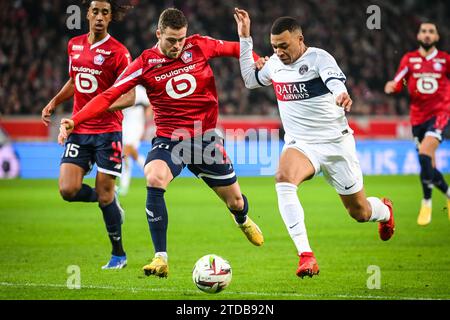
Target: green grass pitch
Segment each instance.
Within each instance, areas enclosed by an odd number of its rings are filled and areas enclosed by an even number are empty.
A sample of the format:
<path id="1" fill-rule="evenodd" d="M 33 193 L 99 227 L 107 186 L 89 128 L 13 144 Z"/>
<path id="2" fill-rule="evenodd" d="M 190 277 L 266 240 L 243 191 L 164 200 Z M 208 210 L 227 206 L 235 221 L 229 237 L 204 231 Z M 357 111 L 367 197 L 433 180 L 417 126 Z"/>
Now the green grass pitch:
<path id="1" fill-rule="evenodd" d="M 0 299 L 259 299 L 450 299 L 450 223 L 447 213 L 445 196 L 434 190 L 432 223 L 425 227 L 417 226 L 416 221 L 421 194 L 418 176 L 378 176 L 365 178 L 367 195 L 390 197 L 394 203 L 397 227 L 393 239 L 384 243 L 378 238 L 377 223 L 360 224 L 349 217 L 334 190 L 320 177 L 299 187 L 299 195 L 304 208 L 309 239 L 321 269 L 318 277 L 299 279 L 295 275 L 298 258 L 278 211 L 273 178 L 239 178 L 241 188 L 250 201 L 250 215 L 264 231 L 265 242 L 262 247 L 252 246 L 236 226 L 224 205 L 203 182 L 194 178 L 179 178 L 174 181 L 166 195 L 169 213 L 168 247 L 170 272 L 167 279 L 145 277 L 140 269 L 154 255 L 145 215 L 145 183 L 143 179 L 134 179 L 129 194 L 120 200 L 127 213 L 123 229 L 124 244 L 128 257 L 128 266 L 122 270 L 101 270 L 101 266 L 109 260 L 110 248 L 101 214 L 96 204 L 66 203 L 59 197 L 56 180 L 22 180 L 0 181 Z M 214 295 L 201 292 L 192 282 L 191 271 L 197 259 L 208 253 L 215 253 L 227 259 L 233 268 L 233 281 L 225 291 Z M 81 290 L 67 288 L 68 268 L 71 264 L 80 267 Z M 371 268 L 379 268 L 380 289 L 369 289 L 367 285 L 374 275 Z"/>

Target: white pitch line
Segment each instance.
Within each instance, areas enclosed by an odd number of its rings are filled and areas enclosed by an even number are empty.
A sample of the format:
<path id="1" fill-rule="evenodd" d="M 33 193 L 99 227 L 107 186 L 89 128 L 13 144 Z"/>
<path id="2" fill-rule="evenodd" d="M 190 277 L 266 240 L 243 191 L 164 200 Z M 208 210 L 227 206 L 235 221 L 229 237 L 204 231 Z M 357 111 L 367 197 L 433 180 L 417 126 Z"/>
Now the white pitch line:
<path id="1" fill-rule="evenodd" d="M 233 295 L 266 296 L 287 297 L 310 298 L 328 298 L 361 299 L 402 300 L 446 300 L 446 299 L 423 297 L 411 297 L 389 296 L 367 295 L 355 295 L 333 294 L 328 295 L 310 294 L 288 293 L 279 293 L 257 292 L 240 292 L 226 291 L 226 294 Z M 87 285 L 82 285 L 80 289 L 98 289 L 103 290 L 128 291 L 135 292 L 139 291 L 148 292 L 181 292 L 177 289 L 163 288 L 146 288 L 124 287 L 105 286 Z M 0 282 L 0 286 L 7 287 L 37 287 L 60 288 L 68 289 L 67 285 L 59 284 L 19 283 Z M 199 290 L 183 290 L 183 293 L 199 293 Z"/>

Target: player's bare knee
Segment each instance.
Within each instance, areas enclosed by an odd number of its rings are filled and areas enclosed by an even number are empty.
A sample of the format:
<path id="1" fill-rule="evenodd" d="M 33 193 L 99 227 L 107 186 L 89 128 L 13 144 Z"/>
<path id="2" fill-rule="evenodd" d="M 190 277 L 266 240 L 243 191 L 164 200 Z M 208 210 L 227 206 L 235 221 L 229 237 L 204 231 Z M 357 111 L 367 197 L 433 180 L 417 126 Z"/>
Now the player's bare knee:
<path id="1" fill-rule="evenodd" d="M 99 189 L 101 190 L 97 190 L 98 202 L 100 206 L 105 206 L 109 204 L 113 201 L 115 196 L 114 191 L 114 189 L 110 190 L 103 190 Z"/>
<path id="2" fill-rule="evenodd" d="M 76 196 L 80 189 L 80 187 L 67 185 L 64 185 L 59 187 L 59 191 L 62 198 L 66 201 L 70 201 Z"/>
<path id="3" fill-rule="evenodd" d="M 292 180 L 292 179 L 288 173 L 284 171 L 277 171 L 275 175 L 275 179 L 276 183 L 293 183 Z"/>
<path id="4" fill-rule="evenodd" d="M 147 186 L 157 188 L 166 188 L 168 182 L 167 181 L 167 177 L 163 174 L 154 172 L 150 172 L 146 177 L 147 182 Z"/>
<path id="5" fill-rule="evenodd" d="M 237 197 L 232 197 L 226 201 L 227 205 L 227 206 L 229 209 L 238 211 L 243 210 L 244 206 L 244 201 L 242 197 L 240 196 L 235 196 Z"/>

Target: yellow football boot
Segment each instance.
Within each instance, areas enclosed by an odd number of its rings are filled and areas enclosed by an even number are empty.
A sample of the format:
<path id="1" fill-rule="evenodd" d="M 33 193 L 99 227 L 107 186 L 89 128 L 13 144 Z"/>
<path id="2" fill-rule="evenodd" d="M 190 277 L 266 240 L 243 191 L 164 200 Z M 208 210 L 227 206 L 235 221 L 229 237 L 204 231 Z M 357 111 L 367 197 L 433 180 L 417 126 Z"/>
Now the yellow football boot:
<path id="1" fill-rule="evenodd" d="M 264 242 L 264 240 L 262 232 L 258 226 L 247 216 L 247 217 L 246 221 L 242 224 L 238 224 L 239 227 L 243 232 L 246 236 L 249 241 L 256 246 L 261 246 Z"/>
<path id="2" fill-rule="evenodd" d="M 167 260 L 160 256 L 155 256 L 152 260 L 150 264 L 143 266 L 143 270 L 146 276 L 154 275 L 160 277 L 167 277 L 168 275 L 169 269 L 168 265 Z"/>
<path id="3" fill-rule="evenodd" d="M 421 207 L 417 221 L 418 224 L 422 226 L 428 225 L 431 221 L 432 211 L 432 207 L 422 203 Z"/>

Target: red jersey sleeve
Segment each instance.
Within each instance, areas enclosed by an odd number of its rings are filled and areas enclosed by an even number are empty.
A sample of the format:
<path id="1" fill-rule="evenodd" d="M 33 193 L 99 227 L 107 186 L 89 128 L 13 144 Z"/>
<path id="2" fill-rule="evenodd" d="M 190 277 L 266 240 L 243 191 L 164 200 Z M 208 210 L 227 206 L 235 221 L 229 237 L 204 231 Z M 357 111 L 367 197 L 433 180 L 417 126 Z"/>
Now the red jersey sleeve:
<path id="1" fill-rule="evenodd" d="M 91 100 L 76 114 L 72 118 L 76 126 L 77 125 L 95 117 L 109 108 L 121 95 L 126 93 L 140 83 L 141 77 L 144 69 L 142 56 L 140 56 L 128 66 L 125 70 L 117 79 L 113 86 L 95 97 Z"/>
<path id="2" fill-rule="evenodd" d="M 72 67 L 71 69 L 72 61 L 72 54 L 71 50 L 72 46 L 72 40 L 69 40 L 67 47 L 68 60 L 69 64 L 68 69 L 69 77 L 73 78 L 72 77 Z"/>
<path id="3" fill-rule="evenodd" d="M 234 57 L 239 59 L 240 55 L 240 43 L 238 42 L 219 40 L 207 36 L 203 36 L 195 35 L 197 43 L 201 48 L 207 59 L 218 57 Z M 259 59 L 259 56 L 253 52 L 253 56 L 254 60 Z"/>
<path id="4" fill-rule="evenodd" d="M 402 57 L 402 58 L 394 79 L 395 83 L 396 81 L 396 85 L 395 92 L 397 93 L 401 91 L 403 87 L 404 81 L 406 78 L 409 72 L 410 72 L 408 64 L 409 58 L 408 54 L 407 54 Z"/>

